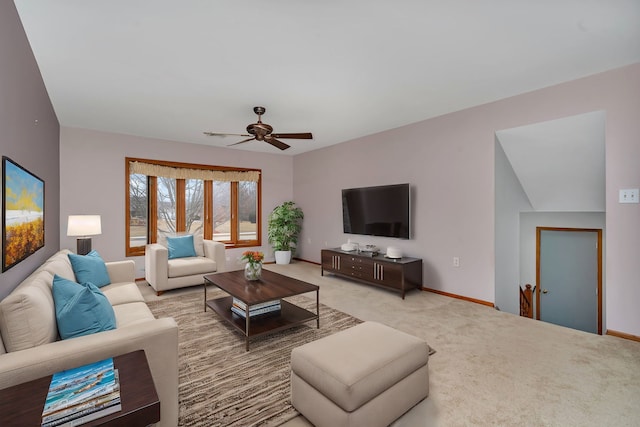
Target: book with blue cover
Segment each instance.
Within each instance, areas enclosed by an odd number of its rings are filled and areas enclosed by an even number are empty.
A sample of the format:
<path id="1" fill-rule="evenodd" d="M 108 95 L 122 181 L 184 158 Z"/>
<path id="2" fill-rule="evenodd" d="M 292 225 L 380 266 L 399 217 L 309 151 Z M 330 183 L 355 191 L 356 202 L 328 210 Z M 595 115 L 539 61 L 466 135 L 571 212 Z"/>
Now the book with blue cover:
<path id="1" fill-rule="evenodd" d="M 114 368 L 113 359 L 109 358 L 104 360 L 57 373 L 53 375 L 43 410 L 42 425 L 57 425 L 61 422 L 84 416 L 89 413 L 102 412 L 104 416 L 107 414 L 100 410 L 108 408 L 113 412 L 119 409 L 120 403 L 119 384 L 117 372 Z"/>

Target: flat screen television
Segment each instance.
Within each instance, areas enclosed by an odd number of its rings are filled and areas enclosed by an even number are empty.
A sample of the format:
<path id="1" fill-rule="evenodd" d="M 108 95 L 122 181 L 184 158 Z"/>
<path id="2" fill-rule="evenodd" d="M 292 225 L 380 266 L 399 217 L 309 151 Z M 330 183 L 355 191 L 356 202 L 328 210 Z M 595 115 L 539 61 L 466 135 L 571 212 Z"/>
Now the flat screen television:
<path id="1" fill-rule="evenodd" d="M 345 233 L 354 234 L 390 237 L 405 239 L 410 239 L 410 184 L 396 184 L 371 187 L 342 189 L 343 227 Z"/>

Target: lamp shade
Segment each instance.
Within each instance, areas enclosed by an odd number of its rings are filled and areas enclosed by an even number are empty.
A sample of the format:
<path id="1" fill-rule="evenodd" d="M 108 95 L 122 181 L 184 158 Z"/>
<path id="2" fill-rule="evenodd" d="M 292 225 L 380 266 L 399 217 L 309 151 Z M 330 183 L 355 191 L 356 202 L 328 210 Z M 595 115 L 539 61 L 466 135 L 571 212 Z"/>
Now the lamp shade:
<path id="1" fill-rule="evenodd" d="M 101 234 L 101 219 L 100 215 L 70 215 L 68 219 L 67 236 L 88 236 Z"/>

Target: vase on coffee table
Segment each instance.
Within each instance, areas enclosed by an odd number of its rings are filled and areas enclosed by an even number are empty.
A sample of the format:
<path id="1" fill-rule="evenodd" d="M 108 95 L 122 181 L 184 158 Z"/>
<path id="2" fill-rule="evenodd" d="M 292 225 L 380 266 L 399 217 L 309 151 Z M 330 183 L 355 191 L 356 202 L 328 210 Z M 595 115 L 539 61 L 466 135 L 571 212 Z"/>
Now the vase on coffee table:
<path id="1" fill-rule="evenodd" d="M 246 263 L 244 270 L 244 275 L 247 280 L 251 281 L 255 281 L 260 280 L 261 275 L 262 271 L 262 263 L 258 262 L 256 263 Z"/>

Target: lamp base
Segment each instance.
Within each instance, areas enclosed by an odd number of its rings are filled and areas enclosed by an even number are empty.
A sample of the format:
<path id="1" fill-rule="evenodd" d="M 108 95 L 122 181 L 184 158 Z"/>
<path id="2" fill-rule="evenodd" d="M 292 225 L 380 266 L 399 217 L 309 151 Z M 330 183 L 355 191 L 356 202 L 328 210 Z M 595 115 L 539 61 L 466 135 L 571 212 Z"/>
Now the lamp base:
<path id="1" fill-rule="evenodd" d="M 80 255 L 85 255 L 92 251 L 92 242 L 91 238 L 78 238 L 77 241 L 77 254 Z"/>

